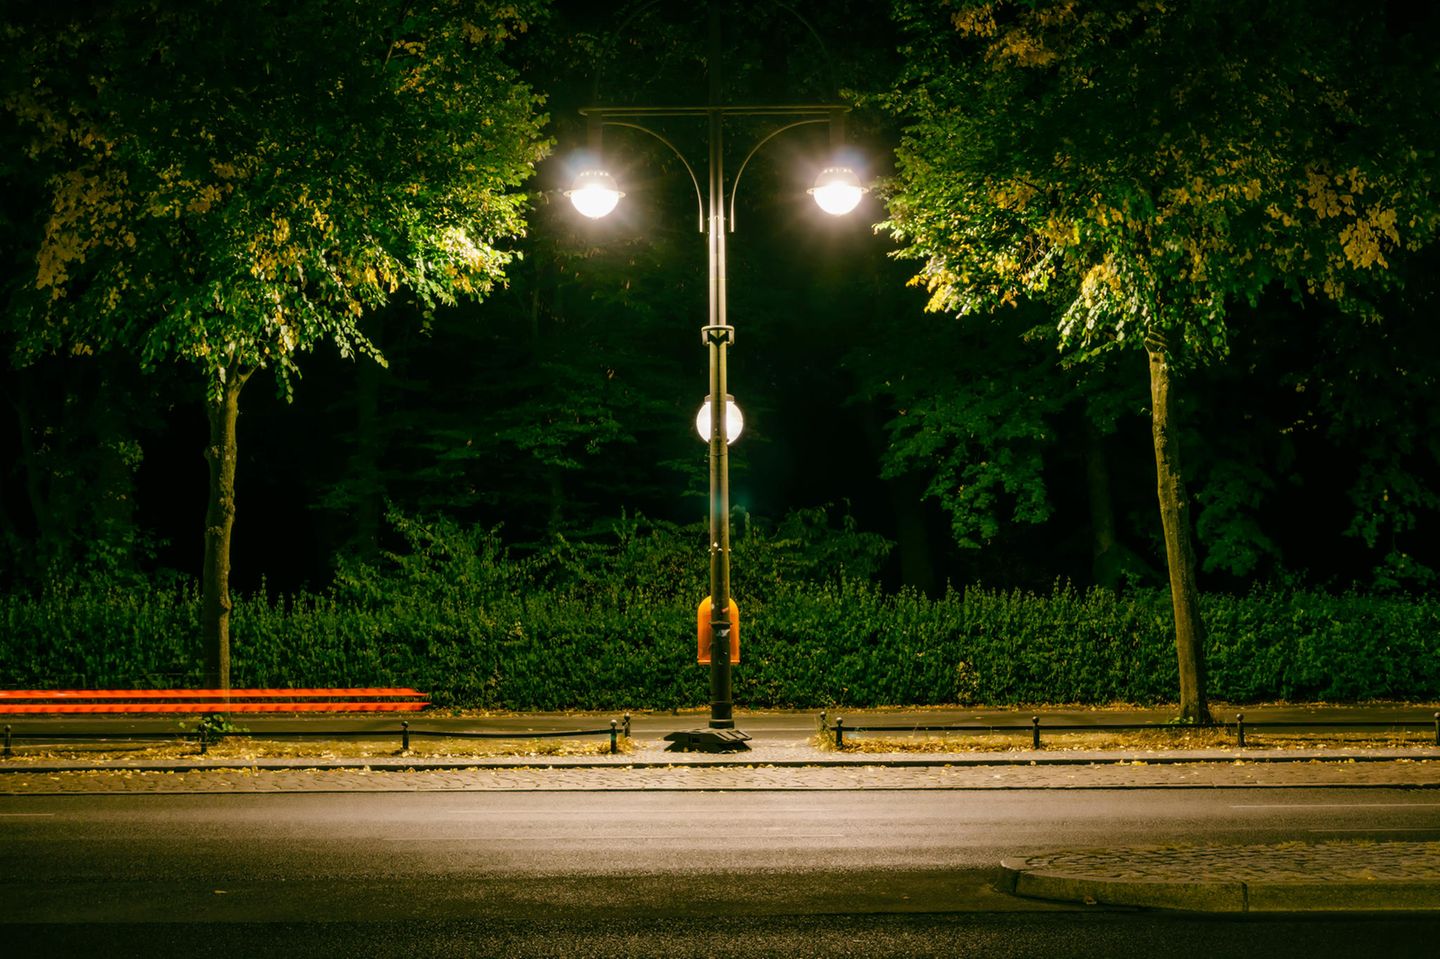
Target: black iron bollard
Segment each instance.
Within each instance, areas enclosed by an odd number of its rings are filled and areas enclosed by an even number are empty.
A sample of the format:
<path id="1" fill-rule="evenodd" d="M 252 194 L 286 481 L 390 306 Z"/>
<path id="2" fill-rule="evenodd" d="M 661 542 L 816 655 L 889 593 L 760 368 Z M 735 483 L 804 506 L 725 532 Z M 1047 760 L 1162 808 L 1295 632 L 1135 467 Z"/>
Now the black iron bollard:
<path id="1" fill-rule="evenodd" d="M 1032 727 L 1032 745 L 1034 749 L 1038 750 L 1042 748 L 1041 742 L 1040 723 L 1040 717 L 1037 715 L 1031 717 Z"/>
<path id="2" fill-rule="evenodd" d="M 409 721 L 401 720 L 402 732 L 402 751 L 408 752 L 410 750 L 409 727 Z"/>
<path id="3" fill-rule="evenodd" d="M 610 722 L 610 753 L 614 755 L 617 751 L 618 724 L 617 721 L 612 719 Z"/>
<path id="4" fill-rule="evenodd" d="M 1440 746 L 1440 712 L 1436 712 L 1434 715 L 1435 731 L 1435 745 Z M 8 754 L 8 727 L 7 725 L 7 756 Z"/>
<path id="5" fill-rule="evenodd" d="M 631 736 L 631 714 L 627 711 L 623 718 L 623 735 L 628 740 Z"/>
<path id="6" fill-rule="evenodd" d="M 200 753 L 202 756 L 207 754 L 208 750 L 208 734 L 207 727 L 202 719 L 199 730 L 200 734 Z"/>
<path id="7" fill-rule="evenodd" d="M 4 728 L 3 758 L 12 758 L 12 727 L 8 723 Z M 1440 714 L 1437 714 L 1437 729 L 1440 729 Z"/>
<path id="8" fill-rule="evenodd" d="M 819 727 L 822 733 L 828 728 L 827 719 L 827 710 L 822 709 L 819 715 Z"/>
<path id="9" fill-rule="evenodd" d="M 1237 739 L 1237 747 L 1245 747 L 1244 713 L 1236 713 Z"/>
<path id="10" fill-rule="evenodd" d="M 835 727 L 835 745 L 837 749 L 844 749 L 843 728 L 843 717 L 837 717 Z"/>

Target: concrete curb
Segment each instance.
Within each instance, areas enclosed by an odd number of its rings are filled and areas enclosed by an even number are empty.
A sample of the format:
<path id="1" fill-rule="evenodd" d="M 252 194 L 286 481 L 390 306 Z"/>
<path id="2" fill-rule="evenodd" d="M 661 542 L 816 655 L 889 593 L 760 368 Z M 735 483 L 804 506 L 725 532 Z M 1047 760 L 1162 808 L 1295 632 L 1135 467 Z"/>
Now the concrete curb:
<path id="1" fill-rule="evenodd" d="M 1440 912 L 1440 880 L 1431 881 L 1363 883 L 1334 881 L 1309 883 L 1133 881 L 1039 873 L 1014 868 L 1008 862 L 1001 865 L 1007 876 L 1000 889 L 1023 898 L 1209 913 L 1378 912 Z"/>
<path id="2" fill-rule="evenodd" d="M 1153 849 L 1103 850 L 1087 863 L 1085 851 L 1002 860 L 998 890 L 1021 897 L 1092 904 L 1211 913 L 1405 912 L 1440 913 L 1440 843 L 1325 843 L 1306 845 L 1297 843 L 1282 847 L 1240 847 L 1248 858 L 1247 877 L 1239 878 L 1216 850 Z M 1316 867 L 1308 859 L 1317 852 L 1348 857 L 1351 876 L 1315 870 L 1316 879 L 1296 879 L 1294 875 Z M 1173 857 L 1160 869 L 1115 869 L 1114 859 L 1168 853 Z M 1356 869 L 1373 878 L 1353 878 Z M 1262 875 L 1273 865 L 1273 876 Z"/>
<path id="3" fill-rule="evenodd" d="M 1246 885 L 1238 882 L 1129 881 L 1031 871 L 1013 860 L 1003 860 L 1001 866 L 1003 877 L 999 885 L 1000 890 L 1020 897 L 1058 901 L 1206 912 L 1247 912 Z"/>

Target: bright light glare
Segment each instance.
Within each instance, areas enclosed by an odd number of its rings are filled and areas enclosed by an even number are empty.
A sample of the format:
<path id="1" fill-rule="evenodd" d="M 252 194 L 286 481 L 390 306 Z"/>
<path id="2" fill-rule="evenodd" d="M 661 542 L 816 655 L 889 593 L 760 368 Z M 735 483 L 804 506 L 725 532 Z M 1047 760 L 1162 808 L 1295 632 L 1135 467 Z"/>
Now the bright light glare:
<path id="1" fill-rule="evenodd" d="M 734 443 L 741 433 L 743 426 L 743 417 L 740 410 L 733 397 L 727 395 L 725 423 L 727 438 L 727 445 Z M 702 440 L 709 442 L 711 438 L 711 401 L 708 396 L 699 411 L 695 421 L 697 430 Z"/>
<path id="2" fill-rule="evenodd" d="M 831 167 L 823 170 L 816 179 L 813 187 L 808 191 L 815 199 L 817 203 L 826 213 L 837 216 L 849 213 L 857 206 L 865 190 L 853 170 L 846 167 Z"/>
<path id="3" fill-rule="evenodd" d="M 568 197 L 577 211 L 589 218 L 601 218 L 613 211 L 620 200 L 625 194 L 618 190 L 613 177 L 607 172 L 599 170 L 588 170 L 581 173 L 575 180 L 571 190 L 566 191 L 564 195 Z"/>

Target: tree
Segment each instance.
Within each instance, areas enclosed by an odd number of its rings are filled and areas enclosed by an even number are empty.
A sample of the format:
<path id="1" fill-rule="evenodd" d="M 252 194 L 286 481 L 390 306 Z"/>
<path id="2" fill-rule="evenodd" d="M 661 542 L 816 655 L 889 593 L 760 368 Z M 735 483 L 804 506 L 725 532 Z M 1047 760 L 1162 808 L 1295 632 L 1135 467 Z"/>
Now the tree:
<path id="1" fill-rule="evenodd" d="M 539 0 L 435 0 L 422 6 L 399 0 L 221 0 L 179 5 L 154 0 L 104 0 L 83 5 L 13 4 L 5 28 L 4 104 L 44 182 L 49 215 L 35 244 L 33 281 L 18 308 L 28 311 L 21 347 L 28 353 L 124 351 L 148 368 L 180 359 L 201 374 L 209 419 L 210 496 L 205 525 L 203 616 L 208 683 L 229 688 L 229 552 L 235 512 L 236 425 L 240 392 L 256 371 L 270 369 L 287 397 L 299 373 L 299 355 L 330 339 L 343 355 L 383 359 L 359 327 L 359 319 L 403 290 L 429 308 L 490 292 L 513 256 L 502 244 L 523 231 L 522 198 L 514 192 L 547 148 L 539 132 L 538 99 L 505 63 L 506 44 L 542 10 Z"/>
<path id="2" fill-rule="evenodd" d="M 1435 59 L 1408 33 L 1387 20 L 1385 6 L 1291 0 L 1253 6 L 1206 0 L 1170 5 L 1155 0 L 960 0 L 950 3 L 898 0 L 895 14 L 907 31 L 903 72 L 885 104 L 907 121 L 884 227 L 922 267 L 914 281 L 931 291 L 930 309 L 966 315 L 1036 299 L 1056 306 L 1061 344 L 1083 356 L 1126 347 L 1144 348 L 1148 365 L 1157 488 L 1174 610 L 1182 719 L 1208 720 L 1192 526 L 1173 407 L 1177 371 L 1225 356 L 1230 310 L 1278 282 L 1296 296 L 1334 299 L 1355 314 L 1375 316 L 1363 288 L 1387 283 L 1387 258 L 1433 237 Z"/>
<path id="3" fill-rule="evenodd" d="M 6 473 L 13 475 L 14 496 L 0 500 L 0 583 L 41 583 L 53 576 L 77 572 L 88 577 L 122 578 L 136 574 L 140 560 L 149 553 L 147 539 L 135 524 L 135 479 L 142 457 L 140 431 L 154 425 L 135 382 L 141 376 L 118 356 L 59 360 L 16 371 L 0 389 L 6 430 L 16 438 L 15 456 Z"/>
<path id="4" fill-rule="evenodd" d="M 1047 525 L 1044 548 L 1019 564 L 1034 585 L 1048 585 L 1058 576 L 1085 576 L 1083 539 L 1056 530 L 1057 498 L 1088 507 L 1090 581 L 1107 588 L 1154 579 L 1155 573 L 1124 541 L 1112 502 L 1110 437 L 1124 423 L 1127 429 L 1141 405 L 1134 379 L 1115 362 L 1066 363 L 1056 353 L 1054 328 L 1043 324 L 1049 312 L 1035 308 L 993 314 L 965 325 L 917 325 L 911 313 L 892 318 L 880 336 L 886 340 L 882 362 L 870 364 L 863 390 L 893 410 L 882 466 L 885 476 L 913 475 L 925 481 L 924 495 L 938 502 L 950 518 L 954 543 L 975 557 L 990 576 L 1010 564 L 1004 558 L 1017 527 Z"/>

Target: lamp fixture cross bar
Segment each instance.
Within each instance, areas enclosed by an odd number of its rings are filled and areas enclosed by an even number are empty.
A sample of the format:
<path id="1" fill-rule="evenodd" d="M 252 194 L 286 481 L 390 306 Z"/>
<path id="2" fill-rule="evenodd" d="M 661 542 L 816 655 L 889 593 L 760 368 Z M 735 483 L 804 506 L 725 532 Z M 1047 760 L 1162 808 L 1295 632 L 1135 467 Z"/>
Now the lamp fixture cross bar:
<path id="1" fill-rule="evenodd" d="M 851 107 L 844 104 L 813 104 L 770 104 L 748 105 L 720 104 L 708 106 L 593 106 L 582 108 L 578 112 L 585 117 L 596 117 L 600 119 L 636 117 L 703 117 L 712 115 L 729 116 L 769 116 L 820 117 L 850 113 Z"/>

